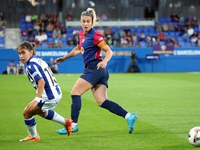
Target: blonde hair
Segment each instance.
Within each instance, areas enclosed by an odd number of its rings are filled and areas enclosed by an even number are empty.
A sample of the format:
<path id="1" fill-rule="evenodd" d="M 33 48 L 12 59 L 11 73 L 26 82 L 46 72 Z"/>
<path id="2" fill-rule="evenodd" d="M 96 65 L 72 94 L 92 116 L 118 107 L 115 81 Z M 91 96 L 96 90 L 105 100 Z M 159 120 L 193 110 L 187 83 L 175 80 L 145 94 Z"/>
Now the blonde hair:
<path id="1" fill-rule="evenodd" d="M 92 19 L 93 24 L 92 27 L 97 25 L 96 20 L 96 14 L 95 10 L 91 8 L 87 8 L 87 11 L 82 12 L 81 15 L 82 16 L 90 16 Z"/>

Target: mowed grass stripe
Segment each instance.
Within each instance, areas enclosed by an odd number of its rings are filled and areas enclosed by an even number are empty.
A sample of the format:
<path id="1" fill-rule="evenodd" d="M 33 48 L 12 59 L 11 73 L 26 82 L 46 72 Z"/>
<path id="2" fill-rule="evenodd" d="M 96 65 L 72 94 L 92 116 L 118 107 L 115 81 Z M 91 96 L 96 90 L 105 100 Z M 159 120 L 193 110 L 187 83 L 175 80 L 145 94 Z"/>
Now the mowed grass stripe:
<path id="1" fill-rule="evenodd" d="M 79 120 L 79 132 L 71 137 L 61 136 L 56 133 L 56 130 L 63 127 L 59 124 L 51 122 L 36 116 L 37 127 L 41 137 L 41 141 L 36 143 L 19 143 L 18 140 L 28 135 L 24 124 L 22 112 L 24 108 L 35 96 L 35 90 L 33 89 L 26 76 L 22 75 L 0 75 L 1 115 L 0 114 L 1 124 L 0 133 L 1 137 L 0 144 L 0 149 L 75 149 L 193 149 L 187 139 L 187 135 L 192 126 L 199 126 L 199 105 L 198 101 L 200 96 L 199 91 L 200 74 L 176 73 L 149 73 L 127 74 L 110 74 L 108 93 L 108 98 L 118 103 L 130 112 L 138 113 L 138 118 L 134 134 L 128 135 L 128 127 L 125 119 L 112 114 L 106 110 L 99 107 L 96 103 L 92 95 L 91 91 L 86 92 L 82 97 L 83 104 Z M 54 110 L 65 117 L 70 117 L 70 109 L 71 101 L 70 92 L 74 85 L 80 74 L 56 74 L 56 78 L 63 91 L 63 98 L 59 104 Z"/>

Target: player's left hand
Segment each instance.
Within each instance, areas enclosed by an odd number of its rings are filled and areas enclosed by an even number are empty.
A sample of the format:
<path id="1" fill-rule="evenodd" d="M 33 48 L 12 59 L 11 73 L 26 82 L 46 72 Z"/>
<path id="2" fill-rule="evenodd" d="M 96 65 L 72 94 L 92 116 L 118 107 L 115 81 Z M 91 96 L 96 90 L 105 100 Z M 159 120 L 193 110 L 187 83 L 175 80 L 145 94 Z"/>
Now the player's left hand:
<path id="1" fill-rule="evenodd" d="M 97 66 L 97 70 L 100 68 L 105 69 L 107 65 L 107 63 L 103 61 L 102 61 L 98 63 Z"/>

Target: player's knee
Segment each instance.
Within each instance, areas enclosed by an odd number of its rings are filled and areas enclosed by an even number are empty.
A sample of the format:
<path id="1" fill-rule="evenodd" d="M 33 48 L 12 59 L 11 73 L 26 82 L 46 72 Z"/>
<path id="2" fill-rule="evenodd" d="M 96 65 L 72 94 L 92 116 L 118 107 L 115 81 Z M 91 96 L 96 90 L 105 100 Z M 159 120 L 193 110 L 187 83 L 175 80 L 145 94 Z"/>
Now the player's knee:
<path id="1" fill-rule="evenodd" d="M 24 118 L 28 119 L 29 117 L 28 113 L 25 111 L 23 111 L 23 114 Z"/>
<path id="2" fill-rule="evenodd" d="M 80 93 L 75 90 L 72 90 L 71 92 L 71 96 L 74 95 L 80 95 Z"/>
<path id="3" fill-rule="evenodd" d="M 32 117 L 32 113 L 31 115 L 28 110 L 25 108 L 23 112 L 23 114 L 24 118 L 28 119 Z"/>

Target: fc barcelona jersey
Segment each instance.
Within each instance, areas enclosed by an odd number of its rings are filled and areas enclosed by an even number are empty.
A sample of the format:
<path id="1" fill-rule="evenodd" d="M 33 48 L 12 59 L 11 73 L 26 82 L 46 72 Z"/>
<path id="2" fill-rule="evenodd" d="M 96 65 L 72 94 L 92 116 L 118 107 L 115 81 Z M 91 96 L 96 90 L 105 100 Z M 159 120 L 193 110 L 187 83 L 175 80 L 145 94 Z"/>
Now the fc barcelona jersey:
<path id="1" fill-rule="evenodd" d="M 98 46 L 97 46 L 100 42 L 104 41 L 103 38 L 102 34 L 101 33 L 97 31 L 92 28 L 89 32 L 88 34 L 84 34 L 84 32 L 82 29 L 79 33 L 79 41 L 78 43 L 80 47 L 79 48 L 81 49 L 81 53 L 83 60 L 85 68 L 86 67 L 87 67 L 89 63 L 95 60 L 102 60 L 101 53 L 100 55 L 101 51 L 101 48 Z"/>

